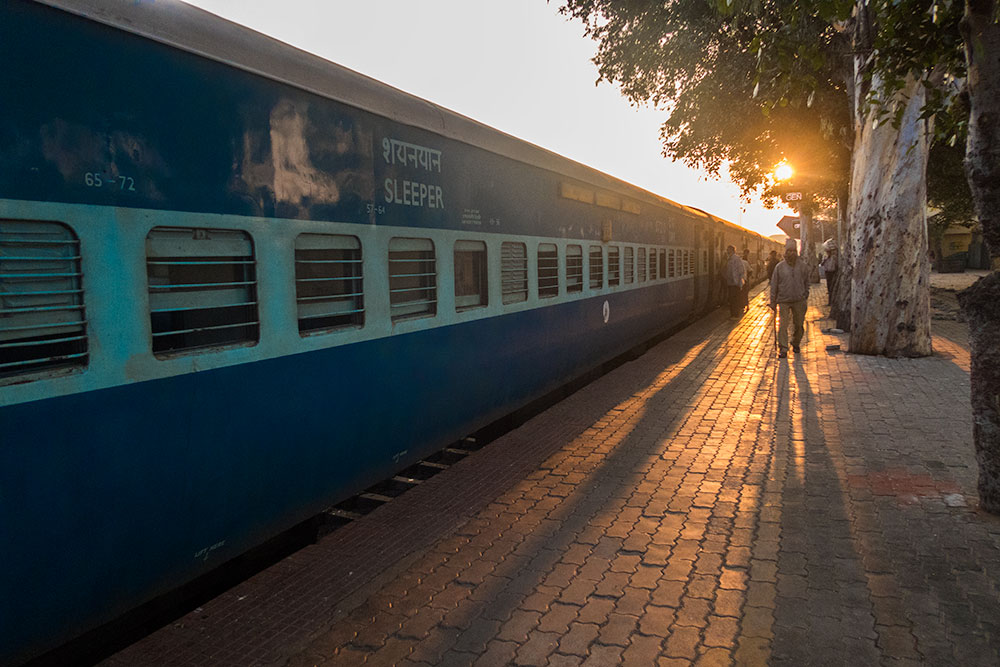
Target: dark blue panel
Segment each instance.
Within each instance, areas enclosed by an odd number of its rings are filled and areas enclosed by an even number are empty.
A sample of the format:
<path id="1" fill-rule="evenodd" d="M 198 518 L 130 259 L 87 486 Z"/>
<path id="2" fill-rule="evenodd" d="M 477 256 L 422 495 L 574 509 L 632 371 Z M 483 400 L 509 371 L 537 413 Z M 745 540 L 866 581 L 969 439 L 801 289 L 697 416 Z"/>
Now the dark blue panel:
<path id="1" fill-rule="evenodd" d="M 654 299 L 668 303 L 668 287 L 661 286 L 610 296 L 612 324 L 603 324 L 602 297 L 359 344 L 2 408 L 3 446 L 0 450 L 0 544 L 18 546 L 5 554 L 0 577 L 0 644 L 15 650 L 35 649 L 65 640 L 199 574 L 331 504 L 616 355 L 679 317 L 678 306 L 649 310 Z"/>
<path id="2" fill-rule="evenodd" d="M 0 86 L 6 101 L 0 120 L 0 197 L 206 212 L 367 222 L 372 193 L 371 132 L 348 107 L 101 25 L 32 3 L 15 0 L 0 7 Z"/>
<path id="3" fill-rule="evenodd" d="M 690 223 L 672 209 L 645 205 L 640 216 L 559 198 L 559 175 L 364 112 L 292 87 L 24 0 L 13 0 L 0 7 L 0 88 L 8 101 L 0 118 L 0 198 L 86 203 L 144 208 L 454 229 L 598 240 L 605 222 L 612 222 L 615 241 L 691 245 Z M 435 150 L 433 167 L 421 147 Z M 386 160 L 384 142 L 390 142 L 392 160 Z M 393 140 L 410 146 L 397 153 Z"/>

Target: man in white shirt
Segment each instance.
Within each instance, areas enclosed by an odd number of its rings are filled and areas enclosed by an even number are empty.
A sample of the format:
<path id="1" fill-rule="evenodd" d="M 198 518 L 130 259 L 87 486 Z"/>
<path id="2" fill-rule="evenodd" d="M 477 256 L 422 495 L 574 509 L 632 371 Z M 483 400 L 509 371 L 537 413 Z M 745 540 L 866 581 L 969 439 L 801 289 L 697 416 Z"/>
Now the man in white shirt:
<path id="1" fill-rule="evenodd" d="M 799 261 L 794 240 L 788 238 L 786 242 L 785 259 L 777 264 L 771 277 L 769 306 L 773 310 L 777 309 L 779 323 L 778 336 L 779 358 L 787 357 L 788 343 L 788 325 L 792 324 L 792 348 L 795 353 L 800 352 L 800 345 L 804 330 L 804 324 L 809 293 L 809 277 L 808 268 L 804 262 Z"/>

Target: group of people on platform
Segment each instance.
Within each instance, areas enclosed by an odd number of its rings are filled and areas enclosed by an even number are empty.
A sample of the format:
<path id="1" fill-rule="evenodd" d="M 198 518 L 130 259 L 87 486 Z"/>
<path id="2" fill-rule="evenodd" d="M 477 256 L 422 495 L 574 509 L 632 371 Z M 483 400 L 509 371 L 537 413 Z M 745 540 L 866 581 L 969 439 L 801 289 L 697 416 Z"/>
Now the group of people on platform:
<path id="1" fill-rule="evenodd" d="M 769 307 L 776 312 L 778 320 L 778 345 L 780 358 L 787 358 L 789 342 L 794 353 L 799 353 L 804 330 L 804 324 L 809 293 L 809 267 L 798 257 L 796 241 L 788 238 L 785 245 L 784 260 L 779 260 L 776 250 L 771 252 L 764 268 L 769 281 Z M 748 300 L 752 274 L 748 248 L 744 249 L 741 257 L 733 245 L 726 248 L 727 258 L 723 272 L 731 318 L 740 318 L 749 308 Z M 821 265 L 827 281 L 828 296 L 832 302 L 836 282 L 837 268 L 837 253 L 835 243 L 829 242 L 823 245 L 827 253 Z M 789 341 L 789 328 L 791 328 L 791 341 Z"/>

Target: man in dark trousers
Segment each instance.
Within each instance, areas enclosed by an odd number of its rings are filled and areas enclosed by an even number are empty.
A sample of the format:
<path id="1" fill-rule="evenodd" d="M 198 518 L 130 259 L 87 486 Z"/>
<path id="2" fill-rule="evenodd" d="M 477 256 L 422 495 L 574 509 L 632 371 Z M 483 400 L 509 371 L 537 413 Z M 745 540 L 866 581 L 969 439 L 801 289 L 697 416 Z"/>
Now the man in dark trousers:
<path id="1" fill-rule="evenodd" d="M 791 342 L 793 351 L 799 354 L 801 340 L 804 333 L 804 324 L 809 293 L 809 277 L 808 268 L 804 262 L 799 261 L 795 241 L 789 238 L 786 242 L 785 259 L 777 264 L 773 272 L 770 283 L 770 308 L 777 311 L 779 322 L 778 335 L 779 357 L 786 358 L 789 344 L 788 329 L 790 323 L 793 329 Z"/>
<path id="2" fill-rule="evenodd" d="M 741 290 L 746 277 L 745 267 L 742 259 L 736 254 L 734 245 L 729 245 L 726 250 L 727 256 L 727 261 L 724 272 L 730 313 L 730 317 L 739 318 L 742 314 L 742 307 Z"/>

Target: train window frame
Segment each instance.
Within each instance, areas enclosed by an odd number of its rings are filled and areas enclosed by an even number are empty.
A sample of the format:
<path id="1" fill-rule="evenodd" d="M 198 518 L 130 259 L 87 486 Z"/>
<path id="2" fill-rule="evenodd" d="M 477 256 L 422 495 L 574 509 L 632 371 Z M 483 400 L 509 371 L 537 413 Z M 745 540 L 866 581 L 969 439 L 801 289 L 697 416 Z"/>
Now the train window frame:
<path id="1" fill-rule="evenodd" d="M 568 244 L 566 247 L 566 289 L 567 293 L 578 293 L 583 291 L 584 284 L 583 267 L 583 247 L 579 244 Z"/>
<path id="2" fill-rule="evenodd" d="M 658 280 L 657 264 L 658 254 L 657 248 L 652 247 L 649 248 L 648 261 L 648 266 L 649 280 L 654 281 Z"/>
<path id="3" fill-rule="evenodd" d="M 0 383 L 13 377 L 22 382 L 39 372 L 81 371 L 88 367 L 90 359 L 88 324 L 83 283 L 81 241 L 72 227 L 60 221 L 12 219 L 0 219 L 0 354 Z"/>
<path id="4" fill-rule="evenodd" d="M 647 251 L 646 247 L 639 247 L 636 252 L 637 258 L 637 282 L 642 283 L 646 282 L 648 278 Z"/>
<path id="5" fill-rule="evenodd" d="M 665 279 L 673 276 L 668 276 L 667 269 L 666 260 L 667 256 L 667 252 L 666 248 L 660 248 L 658 255 L 659 255 L 659 265 L 658 274 L 661 279 Z"/>
<path id="6" fill-rule="evenodd" d="M 598 245 L 591 245 L 588 249 L 588 266 L 589 270 L 588 285 L 591 290 L 601 290 L 604 286 L 604 257 L 603 248 Z"/>
<path id="7" fill-rule="evenodd" d="M 672 278 L 678 276 L 677 269 L 677 265 L 675 255 L 675 251 L 673 248 L 669 248 L 667 256 L 667 273 L 668 277 Z"/>
<path id="8" fill-rule="evenodd" d="M 538 281 L 538 298 L 553 298 L 559 295 L 560 276 L 559 268 L 558 245 L 551 243 L 540 243 L 536 250 L 536 261 Z"/>
<path id="9" fill-rule="evenodd" d="M 453 249 L 454 294 L 456 313 L 474 309 L 487 307 L 489 303 L 488 257 L 486 242 L 473 240 L 456 240 Z"/>
<path id="10" fill-rule="evenodd" d="M 500 268 L 501 282 L 501 300 L 504 305 L 508 305 L 527 301 L 529 292 L 528 277 L 528 260 L 526 243 L 508 241 L 501 244 L 501 264 Z"/>
<path id="11" fill-rule="evenodd" d="M 431 318 L 437 316 L 437 272 L 436 249 L 432 239 L 421 237 L 392 237 L 387 248 L 387 260 L 390 318 L 392 322 L 414 319 Z M 412 294 L 415 298 L 400 298 Z"/>
<path id="12" fill-rule="evenodd" d="M 156 358 L 168 358 L 178 355 L 209 352 L 219 349 L 256 345 L 260 339 L 259 303 L 256 252 L 252 235 L 247 230 L 198 227 L 156 226 L 148 232 L 145 241 L 146 270 L 151 350 Z"/>
<path id="13" fill-rule="evenodd" d="M 303 337 L 347 329 L 358 329 L 364 326 L 366 313 L 364 299 L 363 253 L 361 240 L 357 236 L 317 233 L 308 232 L 297 235 L 293 242 L 297 315 L 299 335 Z"/>
<path id="14" fill-rule="evenodd" d="M 623 274 L 623 284 L 629 285 L 635 283 L 635 249 L 631 246 L 625 246 L 623 250 L 623 258 L 622 262 Z"/>
<path id="15" fill-rule="evenodd" d="M 607 273 L 608 287 L 618 287 L 621 283 L 621 249 L 617 246 L 610 246 L 608 249 L 608 269 Z"/>

